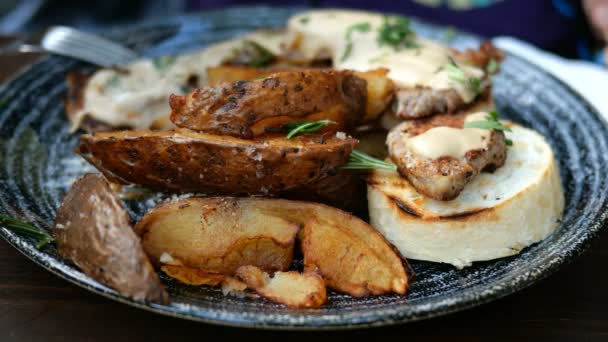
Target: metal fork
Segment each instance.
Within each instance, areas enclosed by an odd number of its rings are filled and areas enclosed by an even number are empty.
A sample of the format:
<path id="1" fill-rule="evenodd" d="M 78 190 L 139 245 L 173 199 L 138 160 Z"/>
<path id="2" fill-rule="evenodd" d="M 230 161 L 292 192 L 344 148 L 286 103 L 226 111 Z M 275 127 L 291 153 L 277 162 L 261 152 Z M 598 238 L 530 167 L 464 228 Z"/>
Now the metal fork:
<path id="1" fill-rule="evenodd" d="M 0 50 L 0 53 L 7 52 L 26 52 L 49 53 L 75 58 L 81 60 L 103 67 L 110 67 L 128 64 L 138 58 L 138 54 L 130 49 L 104 38 L 68 27 L 62 26 L 53 26 L 46 32 L 41 41 L 40 45 L 36 45 L 19 43 L 12 44 Z"/>

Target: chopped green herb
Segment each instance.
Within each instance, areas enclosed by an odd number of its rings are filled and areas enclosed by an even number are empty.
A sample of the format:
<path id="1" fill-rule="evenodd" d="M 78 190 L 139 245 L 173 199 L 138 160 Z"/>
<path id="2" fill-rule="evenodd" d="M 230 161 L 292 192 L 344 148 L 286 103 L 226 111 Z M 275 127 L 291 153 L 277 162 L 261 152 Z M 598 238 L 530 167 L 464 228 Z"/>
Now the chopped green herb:
<path id="1" fill-rule="evenodd" d="M 453 27 L 449 27 L 444 31 L 443 35 L 442 40 L 446 42 L 451 42 L 456 36 L 458 31 Z"/>
<path id="2" fill-rule="evenodd" d="M 474 128 L 492 130 L 496 131 L 511 132 L 511 129 L 500 122 L 498 113 L 496 111 L 492 111 L 487 115 L 483 121 L 476 121 L 466 122 L 464 126 L 466 128 Z M 512 147 L 513 143 L 511 139 L 506 139 L 505 144 Z"/>
<path id="3" fill-rule="evenodd" d="M 9 230 L 23 237 L 29 238 L 34 240 L 38 249 L 42 248 L 53 241 L 52 236 L 45 231 L 29 223 L 23 222 L 7 216 L 0 215 L 0 225 Z"/>
<path id="4" fill-rule="evenodd" d="M 120 77 L 117 73 L 110 78 L 106 84 L 107 87 L 111 88 L 115 88 L 119 86 L 120 84 Z"/>
<path id="5" fill-rule="evenodd" d="M 445 68 L 447 70 L 449 79 L 455 82 L 461 83 L 467 86 L 468 89 L 472 91 L 476 95 L 481 92 L 481 79 L 474 77 L 467 77 L 464 71 L 456 62 L 452 57 L 449 57 L 449 62 Z"/>
<path id="6" fill-rule="evenodd" d="M 161 72 L 166 70 L 169 67 L 175 63 L 176 57 L 174 56 L 162 56 L 152 60 L 154 66 L 157 70 Z"/>
<path id="7" fill-rule="evenodd" d="M 382 60 L 390 55 L 388 52 L 386 52 L 384 53 L 379 55 L 375 57 L 370 59 L 369 62 L 370 63 L 377 63 L 382 61 Z"/>
<path id="8" fill-rule="evenodd" d="M 379 159 L 370 156 L 362 152 L 354 149 L 349 157 L 347 164 L 346 164 L 339 168 L 346 170 L 364 170 L 383 169 L 395 171 L 397 170 L 397 166 L 392 163 L 383 161 Z"/>
<path id="9" fill-rule="evenodd" d="M 378 41 L 380 45 L 387 45 L 392 47 L 397 51 L 405 49 L 420 48 L 420 45 L 415 41 L 416 36 L 415 32 L 410 27 L 410 19 L 400 16 L 385 16 L 382 25 L 379 29 L 378 34 Z"/>
<path id="10" fill-rule="evenodd" d="M 352 51 L 353 45 L 352 39 L 352 35 L 355 31 L 364 33 L 365 32 L 369 32 L 371 29 L 371 25 L 365 21 L 361 23 L 353 24 L 347 29 L 345 38 L 347 43 L 343 54 L 340 61 L 345 61 L 349 56 Z"/>
<path id="11" fill-rule="evenodd" d="M 310 20 L 310 18 L 308 17 L 303 17 L 299 19 L 299 22 L 303 24 L 307 24 Z"/>
<path id="12" fill-rule="evenodd" d="M 240 48 L 236 48 L 232 51 L 232 55 L 223 63 L 235 65 L 244 65 L 252 67 L 264 67 L 270 65 L 274 61 L 276 57 L 273 53 L 263 46 L 252 40 L 244 40 Z"/>
<path id="13" fill-rule="evenodd" d="M 498 70 L 498 62 L 493 58 L 491 58 L 488 63 L 486 67 L 486 69 L 487 73 L 491 75 L 496 73 Z"/>
<path id="14" fill-rule="evenodd" d="M 318 121 L 311 121 L 293 122 L 285 124 L 281 127 L 281 131 L 287 132 L 287 139 L 290 139 L 296 136 L 308 133 L 313 133 L 328 125 L 332 124 L 336 124 L 336 122 L 329 120 L 320 120 Z"/>

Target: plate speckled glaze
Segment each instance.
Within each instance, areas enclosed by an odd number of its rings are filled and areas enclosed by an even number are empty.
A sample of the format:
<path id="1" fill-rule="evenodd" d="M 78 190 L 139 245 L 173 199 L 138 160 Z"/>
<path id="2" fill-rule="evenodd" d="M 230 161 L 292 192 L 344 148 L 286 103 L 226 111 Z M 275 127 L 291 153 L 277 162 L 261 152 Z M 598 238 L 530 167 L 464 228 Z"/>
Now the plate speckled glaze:
<path id="1" fill-rule="evenodd" d="M 494 94 L 499 111 L 508 118 L 539 131 L 549 140 L 557 156 L 566 195 L 565 215 L 558 230 L 545 240 L 526 249 L 519 255 L 489 262 L 480 262 L 462 271 L 443 264 L 411 261 L 417 275 L 407 296 L 385 296 L 357 299 L 331 292 L 327 306 L 317 310 L 294 310 L 259 299 L 224 297 L 218 289 L 184 286 L 163 277 L 174 303 L 168 306 L 135 302 L 96 282 L 59 258 L 54 247 L 39 251 L 28 241 L 1 227 L 0 234 L 15 248 L 46 269 L 88 290 L 127 304 L 167 315 L 194 320 L 228 325 L 267 328 L 337 328 L 377 326 L 424 319 L 465 309 L 511 294 L 547 276 L 583 251 L 590 240 L 600 232 L 606 219 L 608 187 L 608 130 L 605 123 L 590 105 L 568 87 L 537 67 L 515 56 L 508 57 L 494 83 Z M 93 69 L 77 61 L 59 57 L 49 57 L 34 65 L 0 88 L 0 213 L 31 221 L 48 231 L 62 198 L 74 179 L 92 169 L 73 153 L 79 134 L 71 134 L 63 111 L 63 99 L 66 92 L 65 73 L 73 69 Z M 191 50 L 261 27 L 282 27 L 289 16 L 299 10 L 292 8 L 249 7 L 224 10 L 168 19 L 109 31 L 107 35 L 151 56 L 175 53 Z M 415 28 L 424 36 L 439 39 L 446 37 L 445 29 L 416 21 Z M 474 47 L 480 42 L 475 36 L 459 34 L 448 43 L 459 48 Z M 146 209 L 164 197 L 159 195 L 144 203 L 128 203 L 133 219 L 140 217 Z"/>

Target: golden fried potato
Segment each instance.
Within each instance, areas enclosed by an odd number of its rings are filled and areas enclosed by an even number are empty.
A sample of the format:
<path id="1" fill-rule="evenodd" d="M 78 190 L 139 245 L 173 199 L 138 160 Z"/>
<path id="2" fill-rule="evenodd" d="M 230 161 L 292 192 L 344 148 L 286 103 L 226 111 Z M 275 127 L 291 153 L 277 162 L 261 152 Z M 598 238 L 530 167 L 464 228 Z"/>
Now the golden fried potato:
<path id="1" fill-rule="evenodd" d="M 239 199 L 231 198 L 190 198 L 160 205 L 144 216 L 135 226 L 136 233 L 140 236 L 144 250 L 154 263 L 162 265 L 161 256 L 168 254 L 171 259 L 184 266 L 200 269 L 208 273 L 217 273 L 225 275 L 233 275 L 240 266 L 253 265 L 267 271 L 282 271 L 288 269 L 292 261 L 294 245 L 299 226 L 275 215 L 265 213 L 263 208 L 258 208 L 254 205 L 243 205 Z"/>
<path id="2" fill-rule="evenodd" d="M 306 70 L 279 72 L 262 79 L 247 81 L 238 81 L 234 83 L 223 83 L 213 87 L 204 87 L 184 96 L 172 95 L 169 100 L 172 109 L 171 120 L 176 126 L 212 134 L 227 135 L 248 139 L 255 137 L 251 127 L 262 120 L 280 116 L 292 117 L 292 121 L 301 121 L 303 117 L 339 106 L 346 115 L 341 124 L 347 127 L 354 127 L 360 123 L 365 115 L 367 91 L 365 81 L 349 71 L 310 69 Z"/>
<path id="3" fill-rule="evenodd" d="M 85 273 L 100 282 L 135 300 L 169 303 L 169 298 L 142 248 L 139 240 L 132 230 L 127 213 L 119 199 L 113 192 L 103 176 L 95 174 L 88 174 L 75 182 L 65 197 L 58 211 L 53 229 L 53 234 L 56 240 L 59 254 L 74 263 Z"/>
<path id="4" fill-rule="evenodd" d="M 226 276 L 218 273 L 210 273 L 200 269 L 191 267 L 176 265 L 164 265 L 160 268 L 166 275 L 185 284 L 196 286 L 204 285 L 215 286 L 219 285 L 225 280 Z"/>
<path id="5" fill-rule="evenodd" d="M 302 232 L 302 251 L 304 255 L 305 270 L 317 272 L 326 280 L 327 286 L 355 297 L 360 297 L 392 293 L 405 294 L 408 287 L 408 277 L 402 261 L 388 242 L 376 231 L 366 223 L 354 217 L 339 217 L 317 216 L 316 218 L 308 220 Z"/>
<path id="6" fill-rule="evenodd" d="M 262 138 L 255 140 L 245 140 L 232 137 L 204 134 L 181 129 L 174 131 L 133 131 L 107 132 L 83 135 L 77 152 L 113 181 L 124 184 L 136 184 L 153 189 L 175 192 L 203 192 L 236 195 L 259 194 L 273 194 L 315 182 L 335 172 L 338 167 L 345 164 L 356 143 L 354 138 L 339 139 L 333 134 L 302 135 L 289 140 L 281 136 Z"/>
<path id="7" fill-rule="evenodd" d="M 149 213 L 136 226 L 136 231 L 142 238 L 144 249 L 153 260 L 159 260 L 159 256 L 166 252 L 186 266 L 200 268 L 207 272 L 221 273 L 232 276 L 239 266 L 254 265 L 267 272 L 287 270 L 291 258 L 294 238 L 300 227 L 304 227 L 301 232 L 302 248 L 304 256 L 305 271 L 319 274 L 330 288 L 355 296 L 377 295 L 391 293 L 405 294 L 408 287 L 408 277 L 404 263 L 389 243 L 367 223 L 343 211 L 320 204 L 279 199 L 249 198 L 191 198 L 160 206 Z M 264 243 L 257 245 L 259 236 L 263 236 Z M 214 259 L 207 256 L 211 253 L 215 255 Z M 249 237 L 243 242 L 243 235 Z"/>
<path id="8" fill-rule="evenodd" d="M 318 275 L 314 273 L 284 272 L 275 272 L 272 277 L 262 270 L 254 266 L 241 266 L 236 273 L 237 277 L 243 281 L 247 286 L 255 291 L 260 295 L 274 302 L 297 308 L 317 308 L 323 305 L 327 300 L 325 284 L 322 278 Z"/>
<path id="9" fill-rule="evenodd" d="M 389 106 L 394 98 L 395 88 L 393 81 L 387 76 L 389 69 L 377 69 L 364 72 L 355 72 L 355 75 L 367 81 L 367 94 L 366 113 L 363 120 L 363 123 L 375 121 Z"/>

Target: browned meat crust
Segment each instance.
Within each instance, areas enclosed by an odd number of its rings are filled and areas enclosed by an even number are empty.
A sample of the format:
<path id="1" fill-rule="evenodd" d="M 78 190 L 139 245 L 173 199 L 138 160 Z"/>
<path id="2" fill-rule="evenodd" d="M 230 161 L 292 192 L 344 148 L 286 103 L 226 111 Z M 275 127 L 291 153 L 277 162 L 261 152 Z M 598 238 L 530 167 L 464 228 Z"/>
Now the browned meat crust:
<path id="1" fill-rule="evenodd" d="M 460 113 L 455 115 L 440 115 L 418 120 L 406 121 L 392 129 L 387 138 L 387 142 L 391 158 L 397 165 L 400 174 L 406 178 L 420 192 L 433 199 L 446 201 L 456 198 L 468 183 L 483 170 L 493 170 L 503 165 L 506 159 L 507 147 L 505 141 L 505 136 L 503 132 L 492 131 L 487 149 L 470 151 L 466 153 L 465 157 L 459 160 L 449 157 L 443 157 L 436 159 L 429 159 L 412 153 L 406 146 L 405 142 L 407 137 L 412 137 L 423 133 L 432 127 L 444 126 L 458 128 L 463 128 L 466 113 Z"/>
<path id="2" fill-rule="evenodd" d="M 352 127 L 361 121 L 365 114 L 367 93 L 366 81 L 347 71 L 323 70 L 304 70 L 302 71 L 280 72 L 261 80 L 243 81 L 198 89 L 185 96 L 171 95 L 170 102 L 172 110 L 171 119 L 176 126 L 212 134 L 227 135 L 249 139 L 255 137 L 251 127 L 262 120 L 282 116 L 291 117 L 294 122 L 310 114 L 327 111 L 337 107 L 342 108 L 345 115 L 343 124 L 347 127 Z"/>
<path id="3" fill-rule="evenodd" d="M 397 116 L 404 119 L 415 119 L 437 114 L 453 113 L 466 108 L 468 104 L 466 104 L 458 92 L 452 89 L 444 90 L 435 90 L 428 87 L 423 87 L 419 86 L 414 88 L 400 89 L 396 92 L 396 99 L 397 103 L 396 112 Z M 469 49 L 463 52 L 453 50 L 454 57 L 460 62 L 474 65 L 485 70 L 492 59 L 499 63 L 504 58 L 504 54 L 489 42 L 484 42 L 477 50 Z M 490 91 L 490 85 L 487 77 L 481 81 L 482 92 L 479 97 L 487 96 Z"/>
<path id="4" fill-rule="evenodd" d="M 139 131 L 106 132 L 83 135 L 77 152 L 113 181 L 125 184 L 138 184 L 151 189 L 175 192 L 198 192 L 237 195 L 269 195 L 316 182 L 329 175 L 335 174 L 338 167 L 346 163 L 357 141 L 351 138 L 339 139 L 333 134 L 304 135 L 288 140 L 282 136 L 253 140 L 247 140 L 226 136 L 212 135 L 181 129 L 174 131 Z"/>

